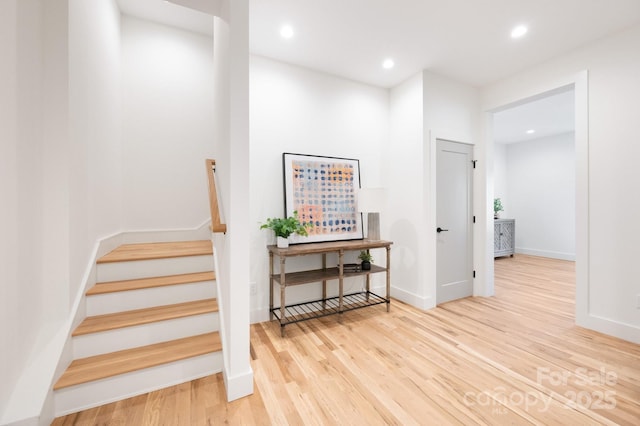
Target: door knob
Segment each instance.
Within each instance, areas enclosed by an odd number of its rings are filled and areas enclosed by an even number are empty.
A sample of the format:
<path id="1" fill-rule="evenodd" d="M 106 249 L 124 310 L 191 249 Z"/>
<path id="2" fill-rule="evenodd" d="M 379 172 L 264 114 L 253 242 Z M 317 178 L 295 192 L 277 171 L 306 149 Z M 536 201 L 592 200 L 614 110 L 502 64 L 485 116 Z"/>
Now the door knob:
<path id="1" fill-rule="evenodd" d="M 438 233 L 450 231 L 447 229 L 443 229 L 440 227 L 438 227 L 437 230 Z"/>

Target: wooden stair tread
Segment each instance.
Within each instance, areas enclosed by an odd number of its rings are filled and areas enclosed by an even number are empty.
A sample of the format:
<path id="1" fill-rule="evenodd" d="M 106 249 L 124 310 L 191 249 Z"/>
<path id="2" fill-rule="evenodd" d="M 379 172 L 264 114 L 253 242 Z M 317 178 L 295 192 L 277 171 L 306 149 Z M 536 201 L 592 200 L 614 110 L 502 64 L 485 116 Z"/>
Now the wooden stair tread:
<path id="1" fill-rule="evenodd" d="M 54 390 L 130 372 L 160 365 L 221 350 L 221 343 L 219 333 L 215 332 L 145 346 L 76 360 L 72 362 L 54 386 Z"/>
<path id="2" fill-rule="evenodd" d="M 134 244 L 126 244 L 119 247 L 97 260 L 97 264 L 117 262 L 147 260 L 190 256 L 207 255 L 212 255 L 212 245 L 210 240 L 201 240 L 197 241 L 171 242 Z"/>
<path id="3" fill-rule="evenodd" d="M 79 326 L 73 331 L 72 336 L 77 336 L 92 333 L 99 332 L 160 321 L 214 312 L 218 311 L 217 299 L 205 299 L 194 301 L 134 310 L 95 316 L 85 318 Z"/>
<path id="4" fill-rule="evenodd" d="M 208 272 L 204 272 L 147 278 L 130 280 L 115 281 L 98 283 L 86 292 L 87 296 L 110 293 L 124 291 L 143 289 L 166 286 L 215 280 L 215 274 L 212 270 Z"/>

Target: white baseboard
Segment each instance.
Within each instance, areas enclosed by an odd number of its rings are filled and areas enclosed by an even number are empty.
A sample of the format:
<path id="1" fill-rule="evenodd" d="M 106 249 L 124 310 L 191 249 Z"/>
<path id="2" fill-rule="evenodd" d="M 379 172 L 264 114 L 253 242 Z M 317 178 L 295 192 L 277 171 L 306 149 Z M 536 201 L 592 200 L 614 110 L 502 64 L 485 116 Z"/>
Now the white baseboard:
<path id="1" fill-rule="evenodd" d="M 266 322 L 270 320 L 269 309 L 267 308 L 260 308 L 262 309 L 252 310 L 250 313 L 250 323 L 253 324 L 257 323 Z"/>
<path id="2" fill-rule="evenodd" d="M 143 243 L 166 242 L 180 241 L 197 240 L 209 240 L 211 237 L 210 224 L 210 220 L 206 220 L 195 228 L 191 228 L 164 230 L 147 230 L 125 231 L 120 234 L 121 244 L 131 244 Z"/>
<path id="3" fill-rule="evenodd" d="M 562 260 L 575 261 L 576 257 L 575 253 L 569 253 L 559 252 L 544 250 L 532 249 L 528 248 L 516 247 L 515 250 L 516 253 L 529 255 L 543 257 L 552 258 Z"/>
<path id="4" fill-rule="evenodd" d="M 161 242 L 186 241 L 193 240 L 205 240 L 210 239 L 210 220 L 206 220 L 195 228 L 182 228 L 166 230 L 147 230 L 125 231 L 104 237 L 98 241 L 99 248 L 98 249 L 97 258 L 101 257 L 123 244 L 135 244 Z"/>
<path id="5" fill-rule="evenodd" d="M 253 372 L 251 369 L 235 376 L 231 376 L 225 367 L 223 373 L 224 381 L 226 389 L 227 399 L 228 402 L 253 394 Z"/>
<path id="6" fill-rule="evenodd" d="M 589 314 L 585 317 L 580 316 L 576 318 L 576 325 L 586 328 L 608 335 L 638 344 L 640 344 L 640 327 L 591 314 Z"/>
<path id="7" fill-rule="evenodd" d="M 3 416 L 0 420 L 0 425 L 29 425 L 50 424 L 39 420 L 43 417 L 52 417 L 53 413 L 42 412 L 51 396 L 51 382 L 65 341 L 67 326 L 62 323 L 55 323 L 48 326 L 40 335 L 34 351 L 23 374 L 15 387 Z"/>
<path id="8" fill-rule="evenodd" d="M 399 288 L 392 286 L 391 289 L 391 296 L 401 301 L 423 310 L 427 310 L 436 307 L 435 299 L 431 297 L 426 297 L 420 296 Z"/>

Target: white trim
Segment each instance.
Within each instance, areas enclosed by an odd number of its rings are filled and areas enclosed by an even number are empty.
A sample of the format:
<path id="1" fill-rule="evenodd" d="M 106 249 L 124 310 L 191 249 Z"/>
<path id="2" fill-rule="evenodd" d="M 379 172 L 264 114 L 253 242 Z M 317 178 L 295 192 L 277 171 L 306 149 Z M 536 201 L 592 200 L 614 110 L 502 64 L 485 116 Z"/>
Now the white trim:
<path id="1" fill-rule="evenodd" d="M 251 368 L 247 371 L 233 377 L 230 376 L 226 364 L 223 371 L 224 380 L 227 396 L 227 401 L 231 402 L 237 399 L 250 395 L 254 392 L 253 385 L 253 372 Z"/>
<path id="2" fill-rule="evenodd" d="M 484 105 L 486 130 L 485 153 L 492 158 L 494 141 L 492 135 L 491 120 L 493 112 L 562 90 L 569 86 L 573 86 L 575 95 L 575 133 L 576 155 L 576 305 L 575 317 L 576 324 L 621 338 L 635 340 L 637 336 L 636 327 L 620 323 L 591 314 L 589 305 L 590 277 L 590 260 L 589 163 L 589 90 L 588 71 L 584 70 L 575 74 L 567 75 L 549 84 L 540 86 L 532 92 L 523 93 L 519 96 Z M 481 236 L 487 245 L 493 241 L 493 221 L 489 216 L 485 220 L 487 227 L 487 233 Z M 493 183 L 489 178 L 489 167 L 483 171 L 487 183 L 486 190 L 487 200 L 493 197 Z M 493 287 L 493 268 L 488 268 L 485 272 L 484 278 L 489 286 Z M 493 263 L 492 252 L 488 251 L 486 255 L 486 263 Z"/>
<path id="3" fill-rule="evenodd" d="M 223 279 L 222 274 L 218 273 L 219 269 L 218 252 L 216 241 L 217 239 L 223 246 L 224 235 L 220 236 L 220 234 L 211 233 L 210 238 L 212 243 L 213 255 L 214 271 L 216 271 L 216 294 L 218 298 L 219 320 L 219 333 L 221 341 L 223 356 L 223 365 L 226 366 L 229 362 L 229 355 L 227 331 L 225 316 L 226 309 L 223 302 L 223 296 L 222 285 Z M 223 367 L 224 372 L 225 367 Z"/>
<path id="4" fill-rule="evenodd" d="M 472 158 L 476 159 L 478 148 L 475 143 L 464 141 L 444 131 L 436 129 L 429 129 L 428 146 L 424 151 L 425 155 L 424 161 L 425 169 L 430 171 L 428 177 L 424 176 L 425 181 L 424 185 L 431 197 L 424 197 L 425 226 L 426 232 L 422 235 L 425 243 L 425 256 L 423 256 L 426 271 L 424 279 L 427 294 L 433 295 L 432 297 L 428 296 L 424 299 L 433 299 L 433 305 L 422 309 L 428 309 L 436 306 L 438 286 L 437 281 L 437 238 L 434 232 L 428 230 L 435 230 L 437 225 L 437 140 L 446 141 L 470 146 L 472 150 Z M 477 211 L 482 210 L 478 203 L 475 191 L 479 177 L 472 170 L 471 183 L 471 214 L 475 215 Z M 483 259 L 476 245 L 478 228 L 474 227 L 471 236 L 472 243 L 471 264 L 472 270 L 478 270 L 476 259 Z M 489 296 L 494 294 L 484 294 L 482 280 L 473 279 L 473 296 Z"/>
<path id="5" fill-rule="evenodd" d="M 478 164 L 474 183 L 477 193 L 477 198 L 475 198 L 476 232 L 476 237 L 474 245 L 475 250 L 474 255 L 476 275 L 474 286 L 474 296 L 490 297 L 495 295 L 494 276 L 494 220 L 492 207 L 494 196 L 494 180 L 493 176 L 494 164 L 493 121 L 492 112 L 484 110 L 484 118 L 481 123 L 484 142 L 475 153 Z"/>
<path id="6" fill-rule="evenodd" d="M 423 310 L 431 309 L 435 307 L 435 298 L 431 297 L 424 297 L 393 286 L 391 288 L 391 297 L 394 298 Z M 393 310 L 393 302 L 391 305 Z"/>
<path id="7" fill-rule="evenodd" d="M 147 230 L 125 231 L 119 234 L 122 239 L 121 244 L 152 243 L 157 242 L 168 242 L 194 240 L 206 240 L 210 239 L 210 219 L 207 219 L 199 225 L 194 228 L 181 228 L 157 230 Z"/>
<path id="8" fill-rule="evenodd" d="M 575 261 L 576 257 L 575 253 L 569 253 L 559 252 L 544 250 L 530 249 L 528 248 L 516 247 L 514 252 L 527 255 L 543 257 L 571 261 Z"/>
<path id="9" fill-rule="evenodd" d="M 589 314 L 580 325 L 586 328 L 594 330 L 598 332 L 613 336 L 638 344 L 640 344 L 640 327 L 595 315 Z"/>
<path id="10" fill-rule="evenodd" d="M 156 230 L 133 230 L 118 232 L 100 239 L 97 257 L 98 258 L 108 253 L 123 244 L 151 243 L 158 242 L 171 242 L 193 240 L 206 240 L 210 238 L 210 219 L 207 219 L 199 225 L 193 228 L 180 228 Z"/>
<path id="11" fill-rule="evenodd" d="M 227 401 L 232 401 L 249 395 L 253 393 L 253 371 L 249 365 L 248 370 L 234 376 L 230 373 L 231 369 L 231 364 L 234 360 L 233 353 L 234 349 L 230 344 L 229 335 L 230 331 L 227 327 L 225 313 L 227 308 L 225 302 L 226 298 L 223 286 L 228 284 L 223 283 L 223 274 L 216 274 L 216 289 L 218 297 L 219 317 L 219 332 L 222 344 L 223 358 L 223 376 L 227 397 Z M 215 270 L 219 270 L 218 246 L 224 247 L 224 240 L 225 236 L 220 234 L 211 234 L 211 238 L 213 247 L 213 258 Z"/>
<path id="12" fill-rule="evenodd" d="M 269 309 L 267 308 L 261 308 L 253 310 L 250 313 L 250 323 L 253 324 L 265 322 L 270 321 L 269 314 Z"/>
<path id="13" fill-rule="evenodd" d="M 437 139 L 445 139 L 442 131 L 437 131 L 433 129 L 426 129 L 424 138 L 426 145 L 423 150 L 423 170 L 428 171 L 423 176 L 423 193 L 428 195 L 423 196 L 422 204 L 423 218 L 423 225 L 422 235 L 419 245 L 420 249 L 419 254 L 425 265 L 421 268 L 420 280 L 423 284 L 423 296 L 420 297 L 421 301 L 418 306 L 424 309 L 429 309 L 436 306 L 437 279 L 436 271 L 437 265 L 437 239 L 434 231 L 437 226 L 437 212 L 436 208 L 437 194 L 437 166 L 436 162 L 437 150 Z"/>
<path id="14" fill-rule="evenodd" d="M 1 421 L 4 424 L 28 424 L 29 419 L 37 419 L 41 421 L 53 420 L 53 412 L 48 412 L 55 407 L 48 403 L 53 397 L 53 384 L 72 360 L 71 341 L 69 337 L 73 329 L 79 322 L 76 315 L 79 311 L 84 313 L 84 309 L 80 310 L 81 303 L 87 288 L 95 283 L 95 264 L 100 243 L 99 241 L 94 246 L 88 265 L 83 275 L 82 283 L 75 297 L 69 317 L 65 320 L 51 327 L 58 329 L 52 332 L 50 327 L 42 331 L 41 336 L 53 336 L 47 341 L 42 341 L 36 347 L 24 373 L 18 382 Z M 47 413 L 43 410 L 47 408 Z"/>
<path id="15" fill-rule="evenodd" d="M 575 138 L 576 160 L 576 227 L 575 231 L 576 239 L 576 285 L 575 316 L 576 324 L 587 327 L 589 320 L 590 262 L 590 236 L 589 225 L 590 221 L 589 200 L 589 116 L 588 73 L 586 70 L 579 73 L 574 77 L 575 103 Z"/>

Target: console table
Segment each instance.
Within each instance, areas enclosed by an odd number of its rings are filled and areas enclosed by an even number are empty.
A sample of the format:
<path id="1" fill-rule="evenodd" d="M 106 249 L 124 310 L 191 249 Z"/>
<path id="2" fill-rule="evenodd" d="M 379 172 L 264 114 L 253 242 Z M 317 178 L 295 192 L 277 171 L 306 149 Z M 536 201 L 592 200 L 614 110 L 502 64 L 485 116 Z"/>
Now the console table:
<path id="1" fill-rule="evenodd" d="M 281 328 L 281 335 L 284 336 L 284 327 L 289 324 L 335 314 L 341 315 L 343 312 L 385 303 L 388 312 L 390 308 L 390 247 L 393 242 L 381 240 L 354 240 L 346 241 L 314 243 L 293 245 L 287 248 L 279 248 L 274 245 L 266 246 L 269 252 L 270 306 L 270 319 L 278 318 Z M 386 262 L 385 267 L 372 264 L 370 270 L 363 270 L 356 272 L 344 272 L 344 253 L 350 251 L 372 250 L 377 248 L 386 248 Z M 314 301 L 290 305 L 286 305 L 286 287 L 314 282 L 322 282 L 322 298 Z M 311 255 L 322 254 L 322 269 L 286 273 L 285 265 L 288 257 Z M 360 292 L 343 295 L 344 278 L 366 275 L 366 290 Z M 370 274 L 386 272 L 386 296 L 382 297 L 370 291 Z M 335 279 L 339 281 L 338 297 L 327 297 L 327 281 Z M 280 306 L 274 308 L 273 294 L 275 282 L 280 285 Z M 327 267 L 327 253 L 338 253 L 337 265 Z M 278 273 L 274 273 L 274 256 L 279 257 L 279 268 Z"/>

